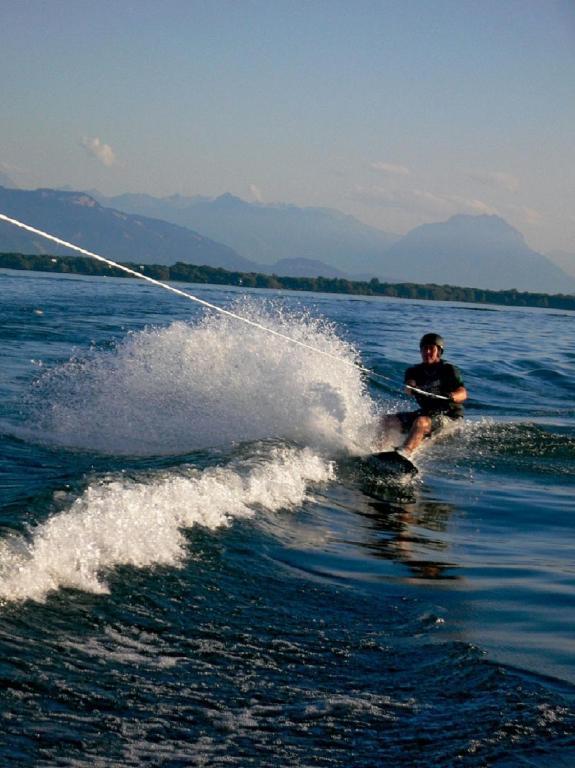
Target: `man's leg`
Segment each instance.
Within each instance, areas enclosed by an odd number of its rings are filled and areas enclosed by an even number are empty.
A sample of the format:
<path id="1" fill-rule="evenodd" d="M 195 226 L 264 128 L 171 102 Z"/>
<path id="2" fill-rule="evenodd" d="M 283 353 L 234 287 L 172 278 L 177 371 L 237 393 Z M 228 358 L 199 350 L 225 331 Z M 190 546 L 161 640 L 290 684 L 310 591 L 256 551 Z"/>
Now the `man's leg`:
<path id="1" fill-rule="evenodd" d="M 427 416 L 419 415 L 414 421 L 409 432 L 402 449 L 405 453 L 410 454 L 420 445 L 424 438 L 431 434 L 432 426 L 431 419 Z"/>

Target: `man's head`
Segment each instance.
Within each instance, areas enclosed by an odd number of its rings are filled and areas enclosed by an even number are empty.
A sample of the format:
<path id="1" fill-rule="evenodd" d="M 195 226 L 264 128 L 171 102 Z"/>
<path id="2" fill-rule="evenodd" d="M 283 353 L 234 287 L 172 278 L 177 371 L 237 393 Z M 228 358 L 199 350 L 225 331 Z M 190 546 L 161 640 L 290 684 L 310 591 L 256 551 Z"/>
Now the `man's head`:
<path id="1" fill-rule="evenodd" d="M 439 362 L 441 358 L 444 348 L 444 341 L 442 337 L 434 333 L 427 333 L 420 339 L 420 350 L 423 362 L 429 364 Z"/>

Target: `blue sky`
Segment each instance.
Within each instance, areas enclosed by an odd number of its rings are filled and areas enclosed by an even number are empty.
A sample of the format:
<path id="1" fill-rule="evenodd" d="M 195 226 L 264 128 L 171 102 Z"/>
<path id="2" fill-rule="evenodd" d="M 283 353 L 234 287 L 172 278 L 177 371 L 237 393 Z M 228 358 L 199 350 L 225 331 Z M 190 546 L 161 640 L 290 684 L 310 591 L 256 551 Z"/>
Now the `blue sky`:
<path id="1" fill-rule="evenodd" d="M 570 0 L 272 0 L 98 0 L 3 0 L 0 55 L 3 94 L 0 121 L 0 169 L 23 188 L 66 185 L 111 194 L 134 192 L 218 195 L 229 191 L 246 199 L 334 207 L 385 230 L 402 233 L 421 223 L 444 220 L 456 213 L 497 213 L 519 229 L 536 250 L 575 249 L 575 4 Z"/>

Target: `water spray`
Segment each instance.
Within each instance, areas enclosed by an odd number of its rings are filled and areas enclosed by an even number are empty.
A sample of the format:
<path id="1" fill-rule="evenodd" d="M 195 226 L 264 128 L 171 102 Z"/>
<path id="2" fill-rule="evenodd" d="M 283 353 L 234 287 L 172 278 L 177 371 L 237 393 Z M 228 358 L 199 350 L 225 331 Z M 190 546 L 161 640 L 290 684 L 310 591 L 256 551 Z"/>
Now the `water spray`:
<path id="1" fill-rule="evenodd" d="M 94 259 L 111 267 L 122 271 L 132 276 L 148 282 L 224 315 L 228 316 L 289 342 L 330 358 L 340 363 L 356 369 L 373 379 L 390 382 L 396 386 L 394 380 L 359 364 L 342 358 L 269 328 L 249 319 L 206 301 L 187 292 L 139 272 L 125 265 L 113 261 L 58 237 L 0 213 L 0 219 L 15 226 Z M 450 400 L 447 397 L 430 393 L 413 386 L 405 385 L 408 390 L 440 400 Z"/>

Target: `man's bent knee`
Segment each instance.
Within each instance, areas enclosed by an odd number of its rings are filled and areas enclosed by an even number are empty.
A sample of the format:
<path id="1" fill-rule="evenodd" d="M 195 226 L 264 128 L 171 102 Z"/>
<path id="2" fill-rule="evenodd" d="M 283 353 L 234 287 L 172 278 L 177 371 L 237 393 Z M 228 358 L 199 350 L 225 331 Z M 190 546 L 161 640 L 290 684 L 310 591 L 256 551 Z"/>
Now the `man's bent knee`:
<path id="1" fill-rule="evenodd" d="M 421 431 L 425 434 L 430 434 L 432 429 L 432 422 L 430 418 L 426 416 L 421 415 L 417 417 L 414 423 L 414 427 L 419 431 Z"/>

